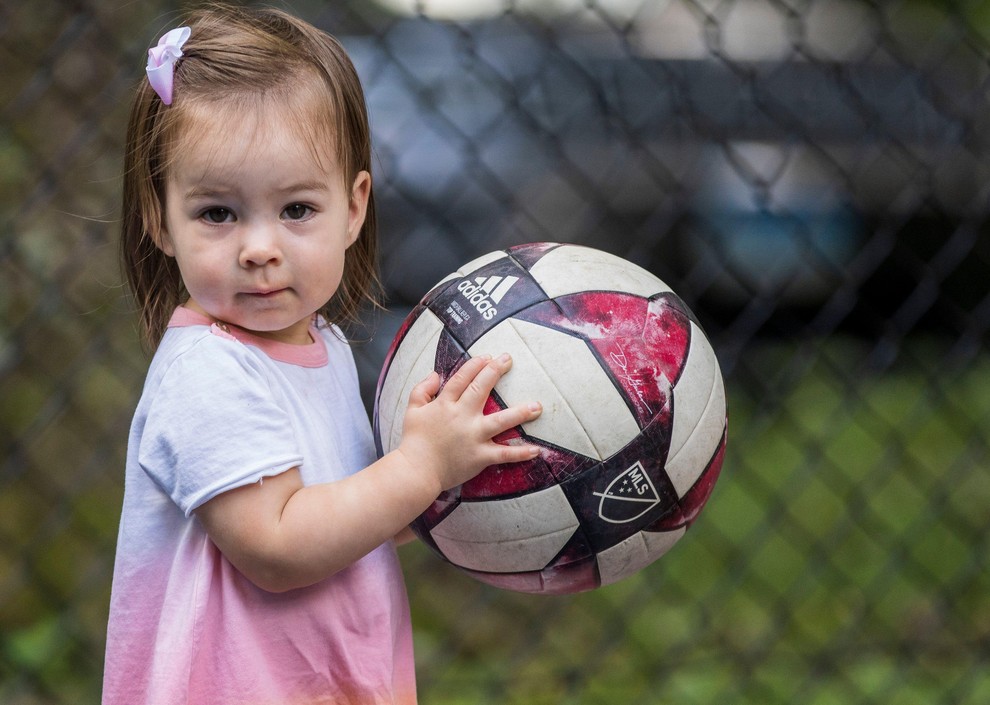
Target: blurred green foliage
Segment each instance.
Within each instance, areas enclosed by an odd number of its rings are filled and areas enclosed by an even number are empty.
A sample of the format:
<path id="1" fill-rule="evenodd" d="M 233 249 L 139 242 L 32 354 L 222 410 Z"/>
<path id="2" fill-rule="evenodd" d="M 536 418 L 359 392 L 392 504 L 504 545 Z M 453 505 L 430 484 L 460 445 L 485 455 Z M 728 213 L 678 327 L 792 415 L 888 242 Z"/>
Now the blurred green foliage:
<path id="1" fill-rule="evenodd" d="M 990 359 L 955 372 L 942 367 L 944 348 L 920 341 L 905 351 L 917 364 L 880 374 L 860 374 L 870 351 L 855 340 L 818 343 L 813 360 L 772 404 L 737 384 L 729 384 L 730 442 L 723 473 L 710 502 L 686 537 L 655 565 L 616 585 L 572 597 L 545 598 L 493 592 L 460 575 L 419 546 L 408 553 L 425 703 L 597 703 L 601 702 L 762 703 L 982 703 L 990 696 L 990 672 L 986 668 L 990 635 L 990 575 L 986 570 L 986 509 L 990 504 L 990 460 L 981 426 L 990 418 Z M 798 359 L 799 347 L 784 343 L 754 350 L 751 362 L 771 382 Z"/>

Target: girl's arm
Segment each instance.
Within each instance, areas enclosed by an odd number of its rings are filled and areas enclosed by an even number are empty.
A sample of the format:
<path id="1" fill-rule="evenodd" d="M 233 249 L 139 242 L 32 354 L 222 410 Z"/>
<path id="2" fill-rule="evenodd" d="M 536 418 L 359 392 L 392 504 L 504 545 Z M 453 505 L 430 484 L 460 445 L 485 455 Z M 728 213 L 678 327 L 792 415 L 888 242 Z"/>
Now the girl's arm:
<path id="1" fill-rule="evenodd" d="M 405 526 L 393 539 L 397 546 L 404 545 L 413 541 L 416 539 L 416 535 L 411 527 L 412 526 Z"/>
<path id="2" fill-rule="evenodd" d="M 404 421 L 403 434 L 399 447 L 363 470 L 337 482 L 303 486 L 298 469 L 224 493 L 205 503 L 195 512 L 211 539 L 234 566 L 261 589 L 277 592 L 313 584 L 347 566 L 401 532 L 445 490 L 465 482 L 489 465 L 528 460 L 538 455 L 535 445 L 501 445 L 491 440 L 497 434 L 535 418 L 542 412 L 539 404 L 519 405 L 485 416 L 483 412 L 485 401 L 500 377 L 512 366 L 507 355 L 494 360 L 484 357 L 470 358 L 439 392 L 440 380 L 436 372 L 412 389 Z"/>

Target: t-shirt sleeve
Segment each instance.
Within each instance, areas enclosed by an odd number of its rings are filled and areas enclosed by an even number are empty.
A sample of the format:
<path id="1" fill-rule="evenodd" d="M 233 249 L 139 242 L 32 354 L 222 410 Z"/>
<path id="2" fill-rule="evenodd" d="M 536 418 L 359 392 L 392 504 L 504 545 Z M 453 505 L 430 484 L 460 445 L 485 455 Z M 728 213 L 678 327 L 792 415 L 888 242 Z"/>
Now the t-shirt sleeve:
<path id="1" fill-rule="evenodd" d="M 187 516 L 204 503 L 221 493 L 286 471 L 301 464 L 303 459 L 289 417 L 279 404 L 272 381 L 266 371 L 242 344 L 217 337 L 202 340 L 173 361 L 165 371 L 146 416 L 138 453 L 139 464 Z"/>

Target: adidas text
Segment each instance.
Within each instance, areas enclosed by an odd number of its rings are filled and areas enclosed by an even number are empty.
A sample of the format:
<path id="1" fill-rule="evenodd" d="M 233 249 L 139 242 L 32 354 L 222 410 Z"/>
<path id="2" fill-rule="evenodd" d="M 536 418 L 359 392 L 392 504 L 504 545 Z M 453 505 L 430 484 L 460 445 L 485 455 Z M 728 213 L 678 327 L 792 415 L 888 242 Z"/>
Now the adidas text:
<path id="1" fill-rule="evenodd" d="M 486 320 L 493 320 L 498 312 L 495 304 L 501 301 L 504 296 L 515 282 L 518 281 L 518 277 L 508 276 L 504 277 L 496 276 L 475 278 L 475 284 L 466 279 L 458 284 L 457 288 L 462 294 L 481 315 Z"/>

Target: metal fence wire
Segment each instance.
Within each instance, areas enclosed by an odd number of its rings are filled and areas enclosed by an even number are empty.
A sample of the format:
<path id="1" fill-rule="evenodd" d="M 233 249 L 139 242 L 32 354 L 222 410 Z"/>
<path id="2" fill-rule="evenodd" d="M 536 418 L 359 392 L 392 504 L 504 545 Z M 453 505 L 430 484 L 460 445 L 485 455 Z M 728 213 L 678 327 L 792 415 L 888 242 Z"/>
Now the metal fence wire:
<path id="1" fill-rule="evenodd" d="M 520 595 L 482 586 L 417 546 L 402 549 L 413 610 L 422 703 L 990 703 L 990 572 L 987 568 L 990 495 L 990 236 L 990 3 L 928 0 L 356 0 L 298 1 L 289 8 L 342 39 L 360 70 L 371 111 L 389 313 L 368 319 L 373 340 L 355 347 L 368 401 L 397 322 L 432 284 L 474 256 L 524 241 L 574 242 L 605 249 L 652 270 L 684 298 L 706 326 L 726 376 L 731 430 L 722 477 L 700 519 L 669 555 L 620 584 L 567 598 Z M 0 0 L 0 702 L 11 705 L 98 702 L 127 429 L 147 364 L 115 257 L 124 125 L 129 91 L 142 76 L 145 51 L 176 18 L 173 2 Z"/>

